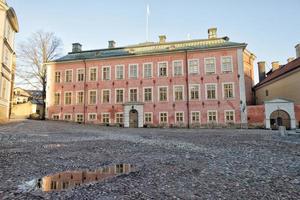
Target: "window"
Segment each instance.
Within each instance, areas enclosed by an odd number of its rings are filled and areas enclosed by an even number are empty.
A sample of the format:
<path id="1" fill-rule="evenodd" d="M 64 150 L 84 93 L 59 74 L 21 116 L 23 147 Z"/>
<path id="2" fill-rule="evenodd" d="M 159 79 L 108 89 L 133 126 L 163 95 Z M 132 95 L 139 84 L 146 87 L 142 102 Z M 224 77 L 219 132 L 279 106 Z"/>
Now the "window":
<path id="1" fill-rule="evenodd" d="M 120 80 L 123 79 L 124 79 L 124 66 L 122 65 L 117 65 L 116 68 L 116 79 Z"/>
<path id="2" fill-rule="evenodd" d="M 168 73 L 168 68 L 167 70 L 168 65 L 167 67 L 167 62 L 160 62 L 158 63 L 159 77 L 166 77 Z"/>
<path id="3" fill-rule="evenodd" d="M 84 81 L 84 69 L 77 69 L 77 81 L 80 82 Z"/>
<path id="4" fill-rule="evenodd" d="M 124 165 L 122 164 L 117 164 L 116 167 L 116 171 L 117 175 L 119 173 L 124 173 Z"/>
<path id="5" fill-rule="evenodd" d="M 59 71 L 55 72 L 55 83 L 60 83 L 61 81 L 61 72 L 57 72 Z"/>
<path id="6" fill-rule="evenodd" d="M 65 105 L 71 105 L 72 103 L 72 92 L 65 92 Z"/>
<path id="7" fill-rule="evenodd" d="M 52 119 L 55 120 L 59 120 L 59 115 L 58 114 L 54 114 L 53 116 L 52 114 Z"/>
<path id="8" fill-rule="evenodd" d="M 183 89 L 184 91 L 183 86 L 174 86 L 174 100 L 177 101 L 183 100 Z"/>
<path id="9" fill-rule="evenodd" d="M 200 112 L 196 112 L 195 111 L 191 112 L 191 122 L 194 123 L 199 123 L 200 121 Z"/>
<path id="10" fill-rule="evenodd" d="M 216 65 L 215 58 L 213 57 L 211 58 L 207 58 L 203 59 L 205 60 L 205 70 L 206 74 L 215 74 L 216 72 Z"/>
<path id="11" fill-rule="evenodd" d="M 200 97 L 199 92 L 199 87 L 200 89 L 199 85 L 190 85 L 190 99 L 193 100 L 199 100 L 199 95 Z"/>
<path id="12" fill-rule="evenodd" d="M 109 103 L 110 101 L 110 90 L 102 90 L 102 103 Z"/>
<path id="13" fill-rule="evenodd" d="M 136 64 L 130 64 L 129 67 L 129 77 L 132 78 L 137 78 L 138 76 L 138 65 Z"/>
<path id="14" fill-rule="evenodd" d="M 159 101 L 167 101 L 168 99 L 168 88 L 166 87 L 159 87 Z"/>
<path id="15" fill-rule="evenodd" d="M 168 123 L 168 113 L 166 112 L 161 112 L 159 113 L 160 117 L 160 123 Z"/>
<path id="16" fill-rule="evenodd" d="M 130 102 L 137 102 L 138 100 L 138 98 L 137 89 L 130 89 L 129 92 L 130 98 Z"/>
<path id="17" fill-rule="evenodd" d="M 115 119 L 116 117 L 116 123 L 123 124 L 123 113 L 116 113 Z"/>
<path id="18" fill-rule="evenodd" d="M 78 104 L 79 105 L 84 103 L 84 92 L 82 91 L 78 91 L 76 94 L 76 104 Z"/>
<path id="19" fill-rule="evenodd" d="M 150 112 L 145 112 L 144 115 L 144 123 L 149 124 L 147 123 L 152 123 L 152 113 Z"/>
<path id="20" fill-rule="evenodd" d="M 4 56 L 3 63 L 7 66 L 11 65 L 10 64 L 9 62 L 10 60 L 10 53 L 7 47 L 5 45 L 4 48 Z"/>
<path id="21" fill-rule="evenodd" d="M 183 123 L 184 121 L 184 113 L 182 112 L 176 112 L 175 114 L 176 118 L 174 119 L 176 119 L 176 123 Z"/>
<path id="22" fill-rule="evenodd" d="M 144 101 L 147 102 L 151 102 L 152 100 L 152 88 L 144 88 Z"/>
<path id="23" fill-rule="evenodd" d="M 54 105 L 60 105 L 60 93 L 55 93 L 54 101 Z"/>
<path id="24" fill-rule="evenodd" d="M 217 112 L 215 111 L 208 111 L 208 112 L 207 115 L 208 113 L 207 119 L 208 117 L 208 123 L 218 122 L 217 121 Z"/>
<path id="25" fill-rule="evenodd" d="M 88 116 L 88 120 L 91 121 L 95 121 L 97 118 L 97 114 L 95 113 L 89 113 Z"/>
<path id="26" fill-rule="evenodd" d="M 104 123 L 108 124 L 110 121 L 110 114 L 108 113 L 102 113 L 102 123 Z"/>
<path id="27" fill-rule="evenodd" d="M 235 112 L 232 110 L 226 110 L 225 113 L 225 122 L 228 123 L 234 123 L 235 119 Z"/>
<path id="28" fill-rule="evenodd" d="M 97 103 L 97 91 L 96 90 L 93 90 L 89 91 L 89 104 L 93 104 L 92 105 Z"/>
<path id="29" fill-rule="evenodd" d="M 183 61 L 173 61 L 173 75 L 176 76 L 182 76 L 183 74 Z"/>
<path id="30" fill-rule="evenodd" d="M 69 186 L 69 182 L 65 182 L 65 180 L 62 184 L 62 188 L 65 189 L 67 189 Z"/>
<path id="31" fill-rule="evenodd" d="M 124 90 L 122 89 L 116 89 L 116 103 L 123 103 L 124 95 Z"/>
<path id="32" fill-rule="evenodd" d="M 234 98 L 234 94 L 233 83 L 224 83 L 223 86 L 223 94 L 225 99 L 227 99 Z"/>
<path id="33" fill-rule="evenodd" d="M 57 182 L 55 181 L 51 181 L 51 190 L 56 190 L 57 188 Z"/>
<path id="34" fill-rule="evenodd" d="M 67 121 L 71 121 L 71 114 L 64 114 L 64 120 Z"/>
<path id="35" fill-rule="evenodd" d="M 152 64 L 151 63 L 147 63 L 143 65 L 144 69 L 144 78 L 151 78 L 152 76 Z"/>
<path id="36" fill-rule="evenodd" d="M 76 114 L 76 122 L 83 122 L 83 114 Z"/>
<path id="37" fill-rule="evenodd" d="M 188 63 L 189 74 L 198 74 L 199 72 L 199 60 L 197 59 L 192 59 L 194 60 L 189 60 Z"/>
<path id="38" fill-rule="evenodd" d="M 206 87 L 206 95 L 207 99 L 216 99 L 216 84 L 207 84 Z"/>
<path id="39" fill-rule="evenodd" d="M 269 96 L 269 91 L 267 90 L 265 90 L 265 95 L 268 96 Z"/>
<path id="40" fill-rule="evenodd" d="M 65 82 L 72 82 L 72 72 L 74 71 L 70 70 L 66 70 L 65 73 Z"/>
<path id="41" fill-rule="evenodd" d="M 232 58 L 231 56 L 225 56 L 223 57 L 222 58 L 222 72 L 231 72 L 233 71 Z"/>
<path id="42" fill-rule="evenodd" d="M 108 66 L 104 67 L 102 69 L 102 79 L 105 80 L 110 80 L 110 67 Z"/>
<path id="43" fill-rule="evenodd" d="M 95 67 L 91 68 L 89 70 L 89 77 L 90 81 L 97 81 L 97 68 Z"/>

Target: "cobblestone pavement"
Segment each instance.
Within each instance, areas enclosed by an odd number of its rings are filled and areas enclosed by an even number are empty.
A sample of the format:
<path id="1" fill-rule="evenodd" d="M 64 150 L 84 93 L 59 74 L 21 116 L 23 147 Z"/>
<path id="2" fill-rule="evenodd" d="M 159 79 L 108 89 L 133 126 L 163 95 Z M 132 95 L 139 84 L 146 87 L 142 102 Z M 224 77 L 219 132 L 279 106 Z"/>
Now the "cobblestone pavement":
<path id="1" fill-rule="evenodd" d="M 83 125 L 63 122 L 43 121 L 23 121 L 0 126 L 0 199 L 159 199 L 300 199 L 300 137 L 293 136 L 282 137 L 276 132 L 262 130 L 186 129 L 136 129 L 105 127 L 101 127 L 94 125 Z M 100 182 L 81 186 L 61 192 L 43 192 L 39 190 L 24 191 L 17 187 L 30 180 L 66 170 L 87 169 L 91 170 L 118 163 L 128 163 L 133 164 L 137 167 L 137 171 Z"/>

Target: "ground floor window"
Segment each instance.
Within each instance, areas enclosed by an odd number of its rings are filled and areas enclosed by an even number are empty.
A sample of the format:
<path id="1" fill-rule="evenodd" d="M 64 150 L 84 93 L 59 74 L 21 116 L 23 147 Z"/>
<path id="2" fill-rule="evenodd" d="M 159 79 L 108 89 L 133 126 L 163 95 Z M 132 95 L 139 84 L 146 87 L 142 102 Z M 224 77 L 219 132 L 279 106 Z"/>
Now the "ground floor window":
<path id="1" fill-rule="evenodd" d="M 110 122 L 110 114 L 108 113 L 103 113 L 102 116 L 102 123 L 106 123 L 106 124 Z"/>
<path id="2" fill-rule="evenodd" d="M 144 113 L 144 122 L 147 123 L 152 123 L 152 113 L 148 112 L 150 113 Z"/>
<path id="3" fill-rule="evenodd" d="M 54 114 L 53 116 L 52 114 L 52 119 L 55 120 L 59 120 L 59 115 L 58 114 Z"/>
<path id="4" fill-rule="evenodd" d="M 212 123 L 217 122 L 217 112 L 215 111 L 208 111 L 207 116 L 208 114 L 207 119 L 208 117 L 208 123 Z"/>
<path id="5" fill-rule="evenodd" d="M 176 121 L 176 123 L 183 123 L 184 121 L 184 113 L 182 112 L 176 112 L 175 115 L 176 119 L 175 117 Z"/>
<path id="6" fill-rule="evenodd" d="M 64 120 L 69 121 L 71 120 L 71 114 L 65 114 L 64 116 Z"/>
<path id="7" fill-rule="evenodd" d="M 166 112 L 161 112 L 160 114 L 159 112 L 160 118 L 160 123 L 168 123 L 168 113 Z"/>
<path id="8" fill-rule="evenodd" d="M 122 124 L 123 122 L 123 113 L 116 113 L 116 118 L 115 116 L 116 120 L 116 123 Z"/>
<path id="9" fill-rule="evenodd" d="M 83 122 L 83 114 L 77 114 L 76 117 L 76 122 Z"/>
<path id="10" fill-rule="evenodd" d="M 89 121 L 95 121 L 97 118 L 97 114 L 95 113 L 89 113 L 88 117 Z"/>
<path id="11" fill-rule="evenodd" d="M 225 111 L 225 122 L 228 123 L 234 123 L 235 119 L 235 114 L 233 110 L 228 110 L 230 111 Z"/>
<path id="12" fill-rule="evenodd" d="M 191 122 L 194 123 L 199 123 L 200 121 L 200 112 L 191 112 Z"/>

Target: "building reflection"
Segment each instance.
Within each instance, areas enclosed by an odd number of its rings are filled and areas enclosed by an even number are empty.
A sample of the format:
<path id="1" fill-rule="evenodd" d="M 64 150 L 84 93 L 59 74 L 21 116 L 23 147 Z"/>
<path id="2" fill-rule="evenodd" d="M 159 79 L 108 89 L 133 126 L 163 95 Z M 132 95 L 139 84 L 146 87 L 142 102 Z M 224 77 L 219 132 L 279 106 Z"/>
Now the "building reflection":
<path id="1" fill-rule="evenodd" d="M 133 171 L 134 171 L 134 169 L 133 165 L 129 164 L 119 164 L 112 166 L 91 171 L 91 170 L 69 171 L 67 171 L 47 176 L 44 177 L 38 180 L 37 187 L 42 189 L 44 192 L 64 190 L 70 188 L 81 185 L 86 183 L 99 182 L 104 180 L 110 178 L 123 174 L 127 174 Z"/>

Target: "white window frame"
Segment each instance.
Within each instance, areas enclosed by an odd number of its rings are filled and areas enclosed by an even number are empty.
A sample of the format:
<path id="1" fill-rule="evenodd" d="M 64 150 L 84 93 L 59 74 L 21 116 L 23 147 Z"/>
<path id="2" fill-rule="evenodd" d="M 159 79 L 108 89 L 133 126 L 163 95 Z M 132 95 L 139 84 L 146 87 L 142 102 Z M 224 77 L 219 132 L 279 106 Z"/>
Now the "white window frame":
<path id="1" fill-rule="evenodd" d="M 234 71 L 233 66 L 233 57 L 231 56 L 221 56 L 221 72 L 224 73 L 232 73 Z M 230 58 L 231 60 L 231 71 L 224 71 L 223 68 L 224 70 L 223 65 L 223 59 L 226 58 Z"/>
<path id="2" fill-rule="evenodd" d="M 83 105 L 84 103 L 85 97 L 84 90 L 78 90 L 80 91 L 76 91 L 76 105 Z M 78 94 L 79 92 L 83 92 L 83 102 L 79 104 L 78 99 Z"/>
<path id="3" fill-rule="evenodd" d="M 111 80 L 111 66 L 102 66 L 102 80 L 105 81 Z M 104 79 L 104 68 L 109 68 L 109 78 L 108 79 Z"/>
<path id="4" fill-rule="evenodd" d="M 123 104 L 125 101 L 125 89 L 123 88 L 115 88 L 115 104 Z M 123 92 L 123 101 L 121 102 L 117 102 L 117 90 L 122 90 Z"/>
<path id="5" fill-rule="evenodd" d="M 158 71 L 157 76 L 163 78 L 168 77 L 168 70 L 169 72 L 168 67 L 168 61 L 160 61 L 162 62 L 158 62 L 157 65 L 157 69 Z M 161 64 L 166 64 L 166 76 L 160 76 L 160 66 L 159 65 Z"/>
<path id="6" fill-rule="evenodd" d="M 76 71 L 76 82 L 84 82 L 85 78 L 85 72 L 84 68 L 77 68 Z M 81 81 L 78 80 L 78 74 L 79 70 L 83 70 L 83 80 Z"/>
<path id="7" fill-rule="evenodd" d="M 71 91 L 65 91 L 64 94 L 64 104 L 62 104 L 68 106 L 73 105 L 73 92 Z M 71 93 L 71 103 L 70 104 L 66 104 L 66 93 Z"/>
<path id="8" fill-rule="evenodd" d="M 186 114 L 182 111 L 176 111 L 175 114 L 174 119 L 175 117 L 175 121 L 176 125 L 178 123 L 185 123 L 185 118 L 184 114 Z M 177 121 L 177 115 L 178 113 L 182 113 L 183 121 L 181 122 Z"/>
<path id="9" fill-rule="evenodd" d="M 99 102 L 97 100 L 98 98 L 97 99 L 98 93 L 98 91 L 94 89 L 90 89 L 92 90 L 88 90 L 88 105 L 95 105 Z M 95 104 L 93 104 L 95 103 L 91 104 L 90 99 L 90 92 L 96 92 L 96 100 Z"/>
<path id="10" fill-rule="evenodd" d="M 77 118 L 78 118 L 78 115 L 82 115 L 82 122 L 84 122 L 84 114 L 82 113 L 75 113 L 75 122 L 79 122 Z"/>
<path id="11" fill-rule="evenodd" d="M 235 87 L 234 82 L 223 82 L 222 85 L 222 95 L 223 99 L 234 99 L 235 97 Z M 225 90 L 224 85 L 226 84 L 232 84 L 233 96 L 234 97 L 229 98 L 225 98 L 225 93 L 224 88 Z"/>
<path id="12" fill-rule="evenodd" d="M 217 83 L 206 83 L 205 86 L 205 94 L 206 100 L 217 100 L 218 98 L 218 90 Z M 215 99 L 208 99 L 207 90 L 207 86 L 209 85 L 215 85 Z"/>
<path id="13" fill-rule="evenodd" d="M 209 112 L 215 112 L 216 114 L 216 119 L 215 123 L 218 123 L 218 111 L 216 110 L 207 110 L 207 123 L 213 123 L 209 121 Z"/>
<path id="14" fill-rule="evenodd" d="M 116 112 L 115 115 L 115 123 L 119 123 L 121 122 L 117 122 L 117 116 L 118 114 L 122 114 L 123 116 L 123 120 L 122 124 L 124 124 L 124 112 Z"/>
<path id="15" fill-rule="evenodd" d="M 143 87 L 143 102 L 147 103 L 152 102 L 153 102 L 153 96 L 154 90 L 153 92 L 153 87 Z M 151 101 L 146 101 L 145 98 L 145 89 L 151 89 Z"/>
<path id="16" fill-rule="evenodd" d="M 102 89 L 101 92 L 101 103 L 103 103 L 110 104 L 111 102 L 111 89 Z M 109 102 L 105 102 L 103 101 L 104 99 L 103 100 L 104 94 L 103 96 L 104 91 L 109 91 Z"/>
<path id="17" fill-rule="evenodd" d="M 175 103 L 175 101 L 177 102 L 180 101 L 178 102 L 183 101 L 185 100 L 184 85 L 173 85 L 173 100 Z M 181 87 L 182 89 L 182 100 L 176 100 L 175 97 L 175 88 L 177 87 Z"/>
<path id="18" fill-rule="evenodd" d="M 111 121 L 111 117 L 109 112 L 105 112 L 101 113 L 101 123 L 105 123 L 107 122 L 103 122 L 103 117 L 104 119 L 103 115 L 108 114 L 109 122 L 108 122 L 110 125 Z"/>
<path id="19" fill-rule="evenodd" d="M 61 100 L 62 98 L 61 91 L 59 92 L 55 92 L 54 94 L 54 98 L 53 105 L 56 106 L 62 105 L 62 101 Z M 55 95 L 58 94 L 60 95 L 59 101 L 59 104 L 55 104 Z"/>
<path id="20" fill-rule="evenodd" d="M 98 67 L 89 67 L 89 81 L 92 82 L 98 81 Z M 96 80 L 91 80 L 91 71 L 92 69 L 96 69 Z"/>
<path id="21" fill-rule="evenodd" d="M 199 75 L 200 73 L 200 69 L 199 69 L 200 67 L 200 63 L 199 59 L 188 59 L 188 74 L 191 75 Z M 192 61 L 197 61 L 198 62 L 197 71 L 196 73 L 191 73 L 190 68 L 190 62 Z"/>
<path id="22" fill-rule="evenodd" d="M 226 116 L 226 112 L 233 112 L 233 119 L 232 123 L 234 123 L 236 122 L 235 119 L 236 121 L 235 116 L 235 110 L 224 110 L 224 122 L 227 123 L 231 123 L 231 122 L 232 121 L 228 122 Z"/>
<path id="23" fill-rule="evenodd" d="M 129 64 L 128 67 L 128 71 L 129 77 L 127 78 L 132 79 L 137 79 L 139 76 L 139 64 L 137 64 L 131 63 L 133 64 Z M 137 70 L 137 76 L 136 77 L 132 77 L 131 70 L 130 71 L 131 67 L 132 66 L 135 65 Z"/>
<path id="24" fill-rule="evenodd" d="M 190 120 L 190 121 L 192 124 L 195 123 L 199 123 L 200 125 L 201 121 L 201 112 L 199 111 L 191 111 Z M 193 122 L 193 118 L 192 120 L 193 116 L 193 113 L 198 113 L 199 115 L 199 121 L 197 122 Z"/>
<path id="25" fill-rule="evenodd" d="M 168 112 L 159 112 L 159 124 L 164 123 L 168 123 L 169 119 L 168 121 L 169 117 Z M 167 113 L 167 121 L 165 122 L 161 122 L 161 113 Z"/>
<path id="26" fill-rule="evenodd" d="M 73 83 L 74 78 L 73 75 L 73 69 L 66 69 L 65 72 L 65 78 L 64 82 L 67 83 Z M 67 71 L 71 71 L 71 81 L 69 82 L 66 81 L 67 77 Z"/>
<path id="27" fill-rule="evenodd" d="M 97 113 L 88 113 L 88 121 L 97 121 L 97 117 Z M 95 115 L 96 117 L 95 119 L 91 119 L 90 117 L 91 115 Z"/>
<path id="28" fill-rule="evenodd" d="M 60 70 L 58 70 L 54 72 L 54 83 L 55 83 L 57 84 L 62 83 L 62 71 Z M 60 77 L 59 82 L 56 82 L 56 72 L 59 72 L 60 73 Z"/>
<path id="29" fill-rule="evenodd" d="M 118 64 L 120 65 L 115 65 L 115 79 L 118 80 L 124 80 L 125 78 L 125 65 L 124 65 Z M 117 68 L 118 70 L 118 67 L 122 67 L 122 70 L 123 78 L 119 78 L 117 77 L 118 75 L 117 70 L 118 72 Z"/>
<path id="30" fill-rule="evenodd" d="M 143 63 L 143 78 L 148 79 L 153 78 L 153 63 L 151 62 L 146 62 L 148 63 Z M 151 77 L 145 77 L 145 65 L 147 65 L 150 64 L 151 66 Z"/>
<path id="31" fill-rule="evenodd" d="M 139 88 L 137 87 L 130 87 L 132 88 L 128 88 L 128 102 L 132 102 L 130 98 L 131 94 L 130 90 L 132 89 L 136 89 L 137 91 L 137 103 L 139 100 Z"/>
<path id="32" fill-rule="evenodd" d="M 216 58 L 214 57 L 208 57 L 204 58 L 204 65 L 205 75 L 217 74 L 216 73 Z M 212 59 L 214 60 L 214 72 L 208 72 L 206 66 L 206 61 L 209 60 Z"/>
<path id="33" fill-rule="evenodd" d="M 72 114 L 70 113 L 64 113 L 63 116 L 63 120 L 66 121 L 72 121 Z M 65 116 L 69 115 L 70 115 L 70 120 L 66 120 L 65 117 Z"/>
<path id="34" fill-rule="evenodd" d="M 145 125 L 147 123 L 153 123 L 153 112 L 144 112 L 144 121 Z M 147 114 L 150 114 L 151 116 L 151 121 L 150 122 L 146 122 L 145 118 L 146 119 L 145 115 Z"/>
<path id="35" fill-rule="evenodd" d="M 50 119 L 54 120 L 54 116 L 58 116 L 58 119 L 56 120 L 60 120 L 60 117 L 61 113 L 57 113 L 59 114 L 52 114 L 51 116 L 52 118 Z"/>
<path id="36" fill-rule="evenodd" d="M 158 102 L 168 102 L 169 100 L 169 87 L 167 86 L 158 86 L 158 92 L 157 90 L 158 94 Z M 160 88 L 167 88 L 167 99 L 162 101 L 160 99 Z"/>
<path id="37" fill-rule="evenodd" d="M 173 77 L 180 77 L 184 75 L 184 72 L 183 67 L 184 69 L 183 64 L 183 60 L 173 60 L 172 63 Z M 175 68 L 174 63 L 176 62 L 180 62 L 181 64 L 181 75 L 175 75 Z"/>
<path id="38" fill-rule="evenodd" d="M 200 84 L 189 84 L 189 93 L 190 91 L 189 95 L 190 101 L 197 101 L 201 100 L 201 93 Z M 191 89 L 193 86 L 197 86 L 198 88 L 198 97 L 200 98 L 196 99 L 192 99 L 191 96 Z"/>

